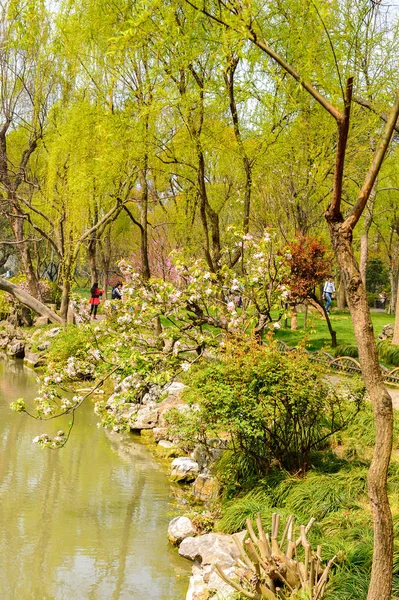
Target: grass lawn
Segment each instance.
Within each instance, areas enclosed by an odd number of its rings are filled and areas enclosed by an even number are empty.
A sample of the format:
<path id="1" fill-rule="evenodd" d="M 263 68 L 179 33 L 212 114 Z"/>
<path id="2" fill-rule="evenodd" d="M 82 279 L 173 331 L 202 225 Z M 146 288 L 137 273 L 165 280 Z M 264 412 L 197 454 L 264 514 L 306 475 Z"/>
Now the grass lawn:
<path id="1" fill-rule="evenodd" d="M 295 346 L 304 341 L 308 350 L 313 351 L 323 349 L 329 351 L 331 348 L 331 340 L 325 319 L 314 312 L 308 314 L 307 330 L 303 330 L 304 314 L 298 312 L 298 328 L 295 332 L 290 330 L 290 321 L 288 321 L 288 328 L 282 328 L 276 331 L 277 338 L 281 339 L 290 346 Z M 337 334 L 337 345 L 356 345 L 353 328 L 352 320 L 349 312 L 334 311 L 330 317 L 331 323 L 333 328 Z M 389 315 L 382 312 L 372 312 L 371 314 L 376 338 L 384 326 L 394 322 L 394 315 Z"/>

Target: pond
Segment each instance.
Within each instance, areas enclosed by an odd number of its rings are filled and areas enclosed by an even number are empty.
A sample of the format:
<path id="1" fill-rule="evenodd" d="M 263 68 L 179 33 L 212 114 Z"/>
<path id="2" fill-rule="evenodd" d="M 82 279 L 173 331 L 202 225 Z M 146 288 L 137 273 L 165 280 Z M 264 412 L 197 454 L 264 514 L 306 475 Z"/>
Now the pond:
<path id="1" fill-rule="evenodd" d="M 184 600 L 191 564 L 180 557 L 167 541 L 167 526 L 171 516 L 170 484 L 148 449 L 133 436 L 127 442 L 96 427 L 96 418 L 90 401 L 79 410 L 70 440 L 62 450 L 40 449 L 31 439 L 44 431 L 53 435 L 58 428 L 66 428 L 66 422 L 40 423 L 26 416 L 13 413 L 9 408 L 10 402 L 20 397 L 30 400 L 34 397 L 37 385 L 34 374 L 17 361 L 0 361 L 0 439 L 1 451 L 0 474 L 0 596 L 1 600 L 116 600 L 123 599 L 146 600 Z"/>

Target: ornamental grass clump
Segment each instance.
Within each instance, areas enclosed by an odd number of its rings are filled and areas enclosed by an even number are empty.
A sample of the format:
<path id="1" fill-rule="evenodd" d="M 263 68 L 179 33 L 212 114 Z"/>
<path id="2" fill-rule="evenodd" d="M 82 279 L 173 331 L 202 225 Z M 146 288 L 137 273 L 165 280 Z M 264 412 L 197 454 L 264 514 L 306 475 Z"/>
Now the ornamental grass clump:
<path id="1" fill-rule="evenodd" d="M 321 557 L 322 547 L 319 545 L 314 553 L 306 536 L 314 524 L 314 519 L 310 520 L 307 526 L 301 525 L 299 536 L 294 535 L 294 518 L 291 514 L 288 518 L 283 533 L 279 541 L 280 514 L 274 513 L 272 517 L 272 525 L 271 536 L 264 531 L 260 515 L 256 519 L 258 535 L 256 535 L 250 519 L 247 519 L 246 538 L 242 543 L 237 535 L 233 536 L 239 552 L 237 567 L 239 581 L 227 576 L 217 564 L 216 569 L 220 577 L 246 598 L 257 600 L 286 600 L 290 599 L 317 600 L 324 598 L 330 570 L 335 558 L 331 559 L 326 566 L 322 565 Z"/>

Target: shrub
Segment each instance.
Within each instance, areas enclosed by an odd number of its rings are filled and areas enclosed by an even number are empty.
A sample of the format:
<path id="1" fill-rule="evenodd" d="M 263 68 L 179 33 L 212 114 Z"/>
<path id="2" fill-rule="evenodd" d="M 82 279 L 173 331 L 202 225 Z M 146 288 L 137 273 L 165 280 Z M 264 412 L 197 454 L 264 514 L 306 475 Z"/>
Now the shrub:
<path id="1" fill-rule="evenodd" d="M 258 477 L 263 477 L 274 465 L 291 473 L 304 472 L 310 467 L 312 451 L 325 447 L 330 436 L 345 426 L 357 412 L 359 396 L 353 395 L 354 402 L 347 402 L 324 381 L 322 367 L 311 362 L 303 349 L 285 354 L 278 351 L 274 341 L 265 347 L 249 341 L 227 345 L 224 361 L 198 371 L 193 375 L 189 398 L 200 403 L 202 420 L 213 433 L 226 432 L 231 440 L 231 450 L 234 456 L 245 455 L 251 462 Z"/>
<path id="2" fill-rule="evenodd" d="M 358 358 L 359 354 L 358 353 L 358 347 L 355 345 L 345 344 L 341 344 L 343 345 L 338 345 L 334 350 L 334 356 L 336 357 L 340 357 L 347 356 L 353 358 Z"/>
<path id="3" fill-rule="evenodd" d="M 399 366 L 399 346 L 393 344 L 388 340 L 382 340 L 377 343 L 378 352 L 380 360 L 392 365 Z"/>

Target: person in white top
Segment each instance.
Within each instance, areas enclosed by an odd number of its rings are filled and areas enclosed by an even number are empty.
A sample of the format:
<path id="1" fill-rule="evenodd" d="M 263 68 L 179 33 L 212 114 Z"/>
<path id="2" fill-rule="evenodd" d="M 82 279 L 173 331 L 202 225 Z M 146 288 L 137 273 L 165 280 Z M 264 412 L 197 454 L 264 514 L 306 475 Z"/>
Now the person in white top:
<path id="1" fill-rule="evenodd" d="M 336 292 L 334 283 L 333 278 L 331 275 L 327 280 L 324 285 L 323 292 L 323 299 L 326 301 L 325 306 L 325 310 L 328 315 L 329 313 L 330 305 L 331 305 L 333 297 L 334 299 L 335 297 L 335 292 Z"/>

